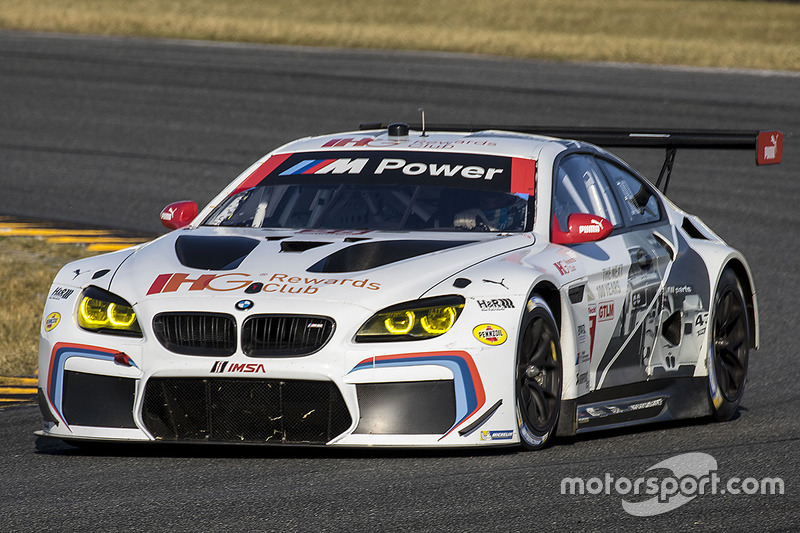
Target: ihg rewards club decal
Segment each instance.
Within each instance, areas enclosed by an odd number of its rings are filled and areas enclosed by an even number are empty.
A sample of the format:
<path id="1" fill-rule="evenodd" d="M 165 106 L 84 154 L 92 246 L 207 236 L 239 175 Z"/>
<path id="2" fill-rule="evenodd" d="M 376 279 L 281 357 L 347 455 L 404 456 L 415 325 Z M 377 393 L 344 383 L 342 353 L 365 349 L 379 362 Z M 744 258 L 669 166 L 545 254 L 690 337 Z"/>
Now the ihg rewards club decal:
<path id="1" fill-rule="evenodd" d="M 302 294 L 315 294 L 324 287 L 339 286 L 375 291 L 380 290 L 380 283 L 370 281 L 368 278 L 342 278 L 344 279 L 305 276 L 293 276 L 286 274 L 278 273 L 255 276 L 245 273 L 204 274 L 193 276 L 187 273 L 165 273 L 157 276 L 148 290 L 147 295 L 179 292 L 184 291 L 214 291 L 223 292 L 240 290 L 248 294 L 267 293 Z"/>

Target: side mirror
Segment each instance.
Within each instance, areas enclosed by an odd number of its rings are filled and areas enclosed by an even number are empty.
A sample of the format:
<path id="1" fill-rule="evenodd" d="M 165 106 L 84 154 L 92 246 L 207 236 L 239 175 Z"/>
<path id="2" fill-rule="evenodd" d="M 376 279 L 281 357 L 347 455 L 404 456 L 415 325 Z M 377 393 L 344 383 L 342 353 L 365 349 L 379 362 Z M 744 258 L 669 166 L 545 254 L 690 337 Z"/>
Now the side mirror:
<path id="1" fill-rule="evenodd" d="M 594 242 L 599 241 L 607 237 L 613 231 L 613 226 L 610 221 L 602 217 L 595 215 L 583 213 L 571 213 L 568 218 L 568 227 L 566 232 L 561 230 L 555 215 L 553 217 L 551 241 L 556 244 L 572 244 Z"/>
<path id="2" fill-rule="evenodd" d="M 181 228 L 190 224 L 198 214 L 198 205 L 193 201 L 181 201 L 170 204 L 162 210 L 160 217 L 162 224 L 167 228 L 172 230 Z"/>

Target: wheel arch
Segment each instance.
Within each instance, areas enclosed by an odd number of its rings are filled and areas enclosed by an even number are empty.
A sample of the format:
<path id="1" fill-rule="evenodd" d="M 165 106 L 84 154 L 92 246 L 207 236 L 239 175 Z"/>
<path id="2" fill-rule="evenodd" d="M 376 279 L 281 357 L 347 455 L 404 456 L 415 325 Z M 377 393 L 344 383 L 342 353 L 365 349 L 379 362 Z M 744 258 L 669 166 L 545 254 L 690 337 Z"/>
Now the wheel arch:
<path id="1" fill-rule="evenodd" d="M 562 352 L 562 396 L 559 416 L 555 432 L 555 436 L 570 436 L 575 434 L 577 429 L 576 414 L 576 384 L 574 379 L 575 371 L 574 357 L 565 357 L 563 352 L 564 346 L 561 346 Z M 530 292 L 529 298 L 536 296 L 542 298 L 550 309 L 559 331 L 563 336 L 562 301 L 559 289 L 552 283 L 544 280 L 537 283 Z"/>
<path id="2" fill-rule="evenodd" d="M 561 314 L 562 316 L 561 300 L 559 291 L 550 281 L 541 281 L 535 285 L 530 292 L 528 299 L 534 296 L 538 296 L 543 299 L 550 309 L 552 313 L 559 331 L 561 331 Z"/>
<path id="3" fill-rule="evenodd" d="M 748 325 L 752 334 L 750 346 L 751 349 L 757 349 L 759 342 L 759 331 L 757 311 L 757 305 L 753 281 L 748 267 L 737 258 L 731 258 L 720 271 L 720 275 L 727 267 L 733 271 L 742 287 L 747 311 Z"/>

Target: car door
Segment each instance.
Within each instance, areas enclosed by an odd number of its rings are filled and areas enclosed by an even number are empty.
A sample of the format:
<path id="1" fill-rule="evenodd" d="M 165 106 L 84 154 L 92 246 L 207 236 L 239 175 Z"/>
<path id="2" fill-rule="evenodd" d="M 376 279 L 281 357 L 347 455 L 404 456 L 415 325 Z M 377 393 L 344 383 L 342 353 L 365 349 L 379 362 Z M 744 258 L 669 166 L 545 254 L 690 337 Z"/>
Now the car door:
<path id="1" fill-rule="evenodd" d="M 571 154 L 560 161 L 554 174 L 553 224 L 564 228 L 570 213 L 587 213 L 601 216 L 613 224 L 614 230 L 607 238 L 596 242 L 570 245 L 585 266 L 585 277 L 567 288 L 572 314 L 576 325 L 578 394 L 647 379 L 647 362 L 656 340 L 660 314 L 660 295 L 670 260 L 668 249 L 661 245 L 655 233 L 665 233 L 668 227 L 657 197 L 649 186 L 622 167 L 589 154 Z"/>
<path id="2" fill-rule="evenodd" d="M 655 259 L 653 267 L 630 276 L 633 287 L 631 310 L 635 313 L 643 309 L 636 305 L 650 302 L 650 295 L 655 291 L 655 302 L 647 307 L 647 316 L 641 333 L 642 341 L 641 357 L 644 370 L 648 378 L 690 376 L 694 374 L 696 361 L 702 350 L 701 342 L 707 326 L 710 291 L 705 262 L 663 218 L 659 209 L 663 210 L 658 199 L 652 192 L 652 187 L 642 179 L 617 163 L 600 159 L 599 162 L 618 198 L 626 223 L 645 245 L 641 247 Z M 648 290 L 647 298 L 643 299 L 637 296 L 636 290 Z"/>
<path id="3" fill-rule="evenodd" d="M 619 205 L 625 228 L 620 234 L 627 252 L 630 266 L 626 278 L 625 300 L 620 311 L 620 318 L 615 335 L 598 367 L 598 389 L 649 379 L 650 366 L 663 324 L 670 312 L 664 309 L 664 289 L 674 257 L 674 248 L 670 247 L 671 232 L 669 223 L 663 215 L 663 208 L 654 189 L 648 182 L 620 164 L 603 158 L 596 158 L 597 162 L 606 177 Z"/>

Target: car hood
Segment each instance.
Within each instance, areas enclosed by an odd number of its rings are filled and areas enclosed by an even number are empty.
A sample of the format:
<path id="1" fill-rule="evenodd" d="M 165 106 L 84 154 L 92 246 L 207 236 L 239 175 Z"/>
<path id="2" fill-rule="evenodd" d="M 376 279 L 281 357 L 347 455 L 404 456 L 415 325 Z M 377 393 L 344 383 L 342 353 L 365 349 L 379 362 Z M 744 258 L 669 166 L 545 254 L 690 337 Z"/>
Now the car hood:
<path id="1" fill-rule="evenodd" d="M 470 266 L 501 254 L 532 245 L 534 241 L 532 234 L 430 233 L 341 232 L 318 230 L 265 230 L 245 228 L 202 228 L 175 231 L 140 248 L 122 263 L 107 288 L 134 304 L 147 299 L 229 297 L 253 299 L 282 297 L 309 300 L 343 301 L 373 309 L 421 297 L 436 284 Z"/>

